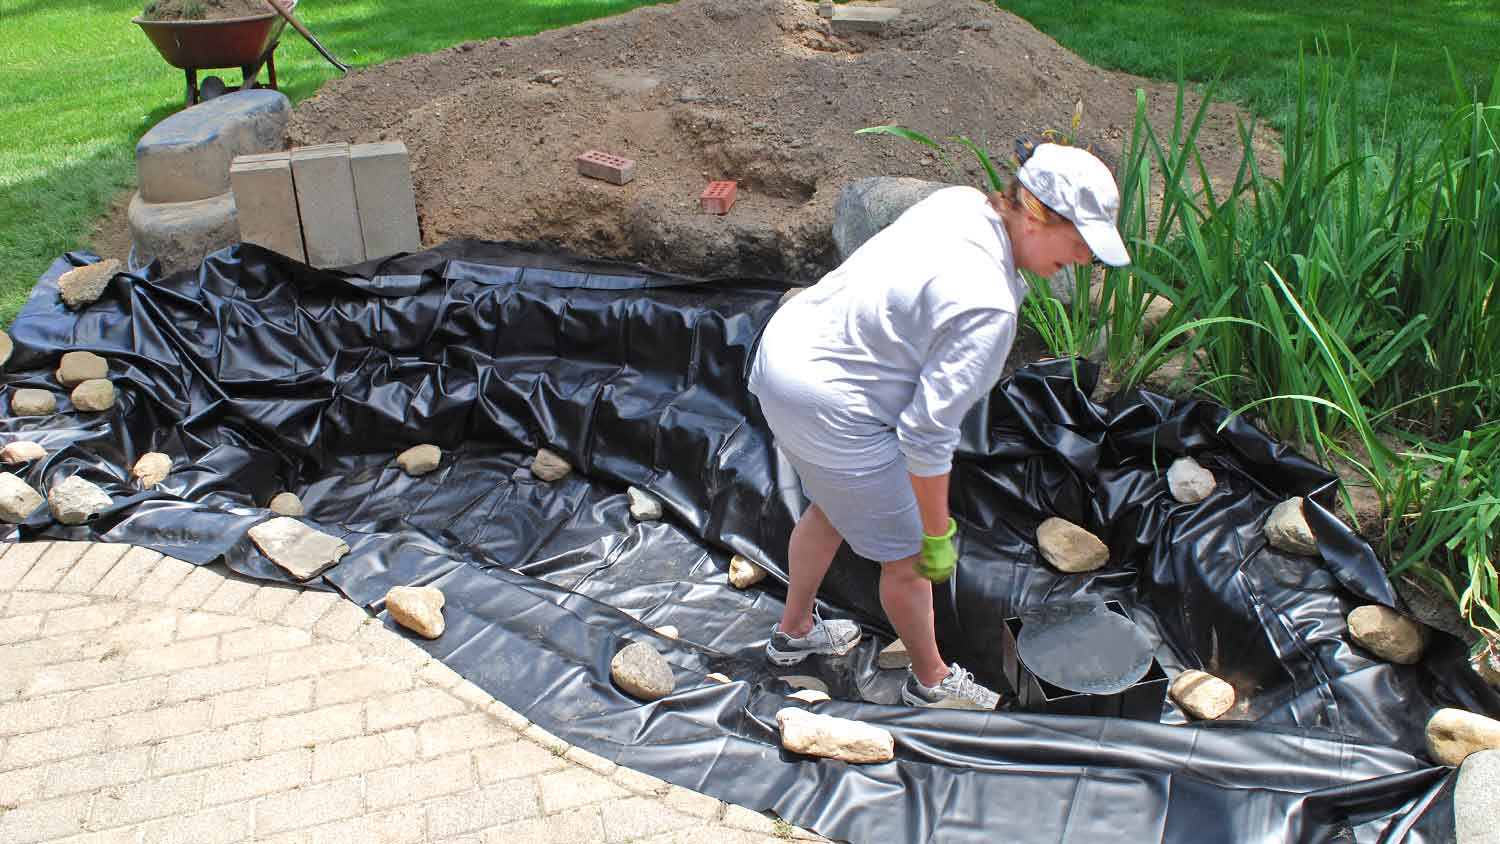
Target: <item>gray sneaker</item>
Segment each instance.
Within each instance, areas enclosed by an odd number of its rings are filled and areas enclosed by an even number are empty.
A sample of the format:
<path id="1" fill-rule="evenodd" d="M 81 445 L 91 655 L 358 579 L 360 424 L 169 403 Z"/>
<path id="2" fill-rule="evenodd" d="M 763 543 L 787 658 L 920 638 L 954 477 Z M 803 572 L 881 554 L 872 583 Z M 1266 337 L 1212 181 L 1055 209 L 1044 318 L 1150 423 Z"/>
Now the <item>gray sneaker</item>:
<path id="1" fill-rule="evenodd" d="M 776 665 L 785 666 L 796 664 L 815 654 L 838 656 L 844 655 L 860 641 L 861 631 L 855 622 L 844 619 L 825 620 L 816 619 L 813 627 L 805 636 L 793 637 L 774 628 L 766 647 L 766 655 L 769 661 Z"/>
<path id="2" fill-rule="evenodd" d="M 910 706 L 961 709 L 993 710 L 997 706 L 999 695 L 974 681 L 972 673 L 953 663 L 950 667 L 950 673 L 936 686 L 925 686 L 909 669 L 901 694 L 903 702 Z"/>

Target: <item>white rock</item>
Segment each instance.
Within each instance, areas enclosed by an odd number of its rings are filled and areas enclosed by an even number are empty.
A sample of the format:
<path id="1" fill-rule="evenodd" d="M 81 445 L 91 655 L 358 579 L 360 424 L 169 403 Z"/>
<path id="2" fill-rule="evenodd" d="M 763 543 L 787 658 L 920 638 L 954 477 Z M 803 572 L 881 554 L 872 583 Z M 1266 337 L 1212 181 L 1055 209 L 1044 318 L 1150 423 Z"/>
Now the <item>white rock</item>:
<path id="1" fill-rule="evenodd" d="M 132 477 L 137 480 L 143 489 L 150 489 L 165 479 L 171 470 L 172 464 L 170 456 L 157 452 L 149 452 L 139 458 L 132 469 Z"/>
<path id="2" fill-rule="evenodd" d="M 831 700 L 830 694 L 813 689 L 803 689 L 786 696 L 790 699 L 794 699 L 811 704 Z"/>
<path id="3" fill-rule="evenodd" d="M 1496 844 L 1500 839 L 1500 750 L 1487 750 L 1472 754 L 1463 763 L 1458 775 L 1453 797 L 1456 832 L 1456 844 Z"/>
<path id="4" fill-rule="evenodd" d="M 660 627 L 654 628 L 654 632 L 666 638 L 675 640 L 679 638 L 679 631 L 677 627 L 673 625 L 665 625 Z"/>
<path id="5" fill-rule="evenodd" d="M 571 471 L 572 467 L 563 457 L 545 448 L 538 450 L 531 467 L 532 474 L 539 479 L 546 482 L 554 482 L 568 475 Z"/>
<path id="6" fill-rule="evenodd" d="M 786 749 L 799 754 L 837 759 L 854 764 L 887 762 L 894 758 L 894 740 L 891 733 L 881 728 L 860 722 L 812 712 L 796 707 L 785 707 L 776 714 L 782 746 Z"/>
<path id="7" fill-rule="evenodd" d="M 714 672 L 706 675 L 706 677 L 722 684 L 727 684 L 731 682 L 730 678 L 722 673 Z"/>
<path id="8" fill-rule="evenodd" d="M 71 308 L 80 308 L 98 300 L 110 281 L 120 271 L 121 263 L 118 259 L 108 259 L 96 263 L 71 269 L 61 275 L 57 281 L 61 296 L 66 305 Z"/>
<path id="9" fill-rule="evenodd" d="M 36 442 L 23 440 L 10 443 L 0 450 L 0 461 L 9 464 L 20 464 L 44 458 L 46 454 L 46 449 Z"/>
<path id="10" fill-rule="evenodd" d="M 877 656 L 877 666 L 882 669 L 895 669 L 909 667 L 912 663 L 905 644 L 902 640 L 898 638 L 885 648 L 881 650 Z"/>
<path id="11" fill-rule="evenodd" d="M 1089 531 L 1067 520 L 1057 517 L 1051 517 L 1044 521 L 1037 530 L 1039 550 L 1046 561 L 1063 572 L 1074 573 L 1097 570 L 1108 562 L 1109 551 L 1106 545 Z"/>
<path id="12" fill-rule="evenodd" d="M 1264 533 L 1269 543 L 1274 547 L 1287 553 L 1308 556 L 1316 556 L 1319 552 L 1315 537 L 1303 514 L 1303 497 L 1294 497 L 1278 504 L 1274 507 L 1264 526 Z"/>
<path id="13" fill-rule="evenodd" d="M 731 584 L 737 588 L 744 589 L 758 582 L 766 577 L 767 571 L 757 564 L 736 553 L 731 559 L 728 578 Z"/>
<path id="14" fill-rule="evenodd" d="M 662 505 L 660 501 L 649 493 L 632 486 L 627 489 L 630 513 L 634 519 L 641 521 L 650 521 L 660 519 L 662 515 Z"/>
<path id="15" fill-rule="evenodd" d="M 1192 504 L 1204 500 L 1214 490 L 1216 483 L 1213 474 L 1199 464 L 1194 458 L 1185 456 L 1174 461 L 1168 470 L 1167 477 L 1170 493 L 1179 503 Z"/>
<path id="16" fill-rule="evenodd" d="M 14 416 L 35 416 L 53 414 L 56 410 L 56 399 L 52 392 L 44 389 L 23 388 L 13 391 L 11 399 L 11 411 Z"/>
<path id="17" fill-rule="evenodd" d="M 108 373 L 107 362 L 101 357 L 88 351 L 74 351 L 63 354 L 59 367 L 55 374 L 57 379 L 63 386 L 71 388 L 89 380 L 106 378 Z"/>
<path id="18" fill-rule="evenodd" d="M 442 451 L 438 446 L 430 444 L 421 444 L 407 449 L 397 456 L 397 464 L 410 476 L 420 476 L 430 472 L 439 466 L 442 458 Z"/>
<path id="19" fill-rule="evenodd" d="M 286 491 L 275 495 L 269 503 L 269 510 L 284 516 L 300 516 L 305 514 L 305 508 L 299 497 L 292 492 Z"/>
<path id="20" fill-rule="evenodd" d="M 3 367 L 8 360 L 13 351 L 13 342 L 9 335 L 4 331 L 0 329 L 0 367 Z"/>
<path id="21" fill-rule="evenodd" d="M 1438 711 L 1430 718 L 1426 730 L 1426 743 L 1431 758 L 1440 764 L 1458 766 L 1470 755 L 1479 751 L 1500 749 L 1500 721 L 1460 709 L 1445 708 Z"/>
<path id="22" fill-rule="evenodd" d="M 48 493 L 48 501 L 53 515 L 58 521 L 68 525 L 81 525 L 112 505 L 112 499 L 103 489 L 79 476 L 74 475 L 53 486 Z"/>
<path id="23" fill-rule="evenodd" d="M 1356 608 L 1348 615 L 1347 622 L 1351 636 L 1359 645 L 1382 659 L 1399 664 L 1413 664 L 1419 661 L 1426 643 L 1426 632 L 1422 625 L 1385 606 L 1375 605 L 1367 605 Z"/>
<path id="24" fill-rule="evenodd" d="M 625 692 L 643 700 L 656 700 L 671 694 L 675 687 L 675 680 L 670 664 L 655 648 L 645 642 L 631 642 L 614 655 L 611 661 L 611 678 Z"/>
<path id="25" fill-rule="evenodd" d="M 828 686 L 818 678 L 808 675 L 786 675 L 778 678 L 794 688 L 798 689 L 818 691 L 827 694 L 830 690 Z"/>
<path id="26" fill-rule="evenodd" d="M 90 379 L 79 384 L 72 390 L 70 398 L 75 409 L 90 412 L 96 412 L 109 409 L 115 403 L 116 395 L 113 385 L 107 379 Z"/>
<path id="27" fill-rule="evenodd" d="M 1193 669 L 1182 672 L 1174 679 L 1169 689 L 1169 694 L 1187 714 L 1195 718 L 1206 720 L 1217 719 L 1230 710 L 1235 702 L 1235 691 L 1229 683 L 1209 673 Z"/>
<path id="28" fill-rule="evenodd" d="M 21 523 L 43 503 L 43 497 L 23 480 L 13 473 L 0 473 L 0 520 L 14 524 Z"/>
<path id="29" fill-rule="evenodd" d="M 442 609 L 446 600 L 444 594 L 436 587 L 417 587 L 397 586 L 390 589 L 386 596 L 386 608 L 392 619 L 402 626 L 427 639 L 435 639 L 441 636 L 446 628 Z"/>
<path id="30" fill-rule="evenodd" d="M 308 580 L 336 564 L 351 549 L 342 540 L 311 528 L 293 518 L 281 516 L 258 524 L 249 530 L 250 537 L 266 557 L 297 580 Z"/>

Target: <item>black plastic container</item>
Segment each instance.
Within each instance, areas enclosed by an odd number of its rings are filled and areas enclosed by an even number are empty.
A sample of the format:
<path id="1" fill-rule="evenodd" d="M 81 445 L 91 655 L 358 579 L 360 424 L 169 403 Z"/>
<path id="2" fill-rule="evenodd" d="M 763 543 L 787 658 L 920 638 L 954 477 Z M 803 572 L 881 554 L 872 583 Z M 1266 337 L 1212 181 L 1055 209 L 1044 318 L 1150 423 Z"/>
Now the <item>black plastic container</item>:
<path id="1" fill-rule="evenodd" d="M 1023 624 L 1021 617 L 1010 617 L 1005 620 L 1002 646 L 1005 677 L 1016 697 L 1015 709 L 1053 714 L 1120 717 L 1154 722 L 1159 721 L 1168 684 L 1168 677 L 1154 657 L 1145 675 L 1138 681 L 1120 693 L 1101 695 L 1073 692 L 1056 686 L 1033 675 L 1020 658 L 1017 645 Z M 1122 616 L 1129 616 L 1118 601 L 1105 601 L 1107 609 Z"/>

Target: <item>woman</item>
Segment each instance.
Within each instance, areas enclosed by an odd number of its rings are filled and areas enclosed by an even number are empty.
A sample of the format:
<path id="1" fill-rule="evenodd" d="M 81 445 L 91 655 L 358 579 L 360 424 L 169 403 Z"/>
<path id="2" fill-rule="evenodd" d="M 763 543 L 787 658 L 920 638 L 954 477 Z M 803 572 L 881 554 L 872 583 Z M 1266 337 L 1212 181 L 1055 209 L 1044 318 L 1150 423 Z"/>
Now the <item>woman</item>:
<path id="1" fill-rule="evenodd" d="M 1130 260 L 1116 228 L 1119 193 L 1107 166 L 1083 149 L 1045 143 L 1035 148 L 1006 192 L 987 195 L 968 187 L 945 188 L 927 197 L 858 249 L 841 266 L 778 310 L 764 331 L 748 380 L 776 440 L 812 502 L 792 532 L 788 554 L 790 580 L 784 614 L 766 647 L 771 662 L 792 665 L 813 654 L 843 655 L 860 640 L 860 631 L 852 621 L 815 619 L 813 599 L 841 542 L 847 541 L 857 554 L 882 563 L 879 589 L 882 606 L 912 659 L 901 697 L 908 705 L 995 708 L 997 697 L 957 664 L 946 665 L 935 641 L 931 584 L 949 579 L 958 560 L 951 540 L 957 528 L 948 511 L 949 474 L 962 418 L 996 384 L 1013 341 L 1026 286 L 1021 268 L 1045 276 L 1092 258 L 1120 267 Z"/>

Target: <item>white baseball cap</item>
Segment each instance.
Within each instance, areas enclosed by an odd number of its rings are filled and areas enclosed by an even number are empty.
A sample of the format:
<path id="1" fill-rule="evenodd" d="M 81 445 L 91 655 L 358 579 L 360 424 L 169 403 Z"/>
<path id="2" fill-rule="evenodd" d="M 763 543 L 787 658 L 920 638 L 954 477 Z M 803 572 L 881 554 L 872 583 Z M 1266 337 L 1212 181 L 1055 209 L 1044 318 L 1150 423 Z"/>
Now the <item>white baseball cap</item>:
<path id="1" fill-rule="evenodd" d="M 1037 146 L 1017 174 L 1018 180 L 1042 203 L 1073 223 L 1095 256 L 1109 266 L 1124 266 L 1130 263 L 1130 258 L 1117 228 L 1119 196 L 1115 181 L 1107 166 L 1094 155 L 1081 148 L 1045 142 Z"/>

